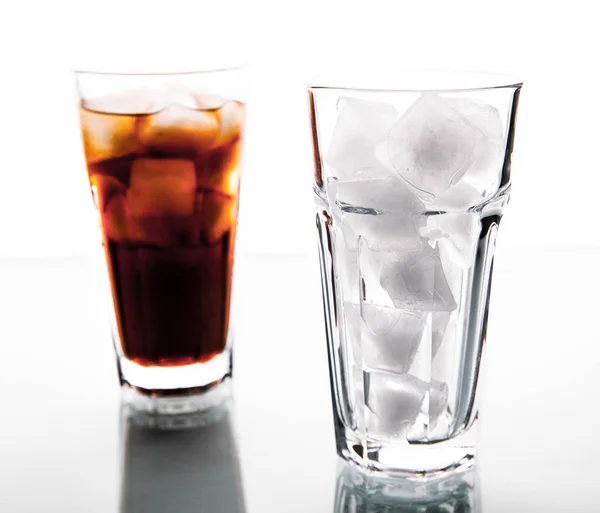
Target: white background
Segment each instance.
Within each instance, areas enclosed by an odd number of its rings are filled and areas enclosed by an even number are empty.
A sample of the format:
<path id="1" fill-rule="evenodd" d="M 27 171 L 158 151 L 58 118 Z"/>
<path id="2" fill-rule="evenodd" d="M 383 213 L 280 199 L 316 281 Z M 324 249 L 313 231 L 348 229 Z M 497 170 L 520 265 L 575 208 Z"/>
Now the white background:
<path id="1" fill-rule="evenodd" d="M 0 128 L 0 257 L 86 255 L 98 245 L 77 128 L 74 81 L 69 69 L 74 65 L 73 56 L 117 55 L 121 52 L 168 56 L 182 53 L 203 56 L 223 53 L 243 57 L 251 66 L 251 92 L 240 224 L 240 250 L 245 253 L 295 252 L 314 252 L 311 186 L 312 163 L 304 82 L 314 73 L 329 68 L 376 66 L 497 71 L 515 75 L 525 82 L 519 114 L 513 178 L 513 197 L 501 233 L 501 244 L 507 247 L 537 244 L 591 246 L 600 244 L 600 232 L 595 223 L 596 197 L 599 184 L 597 151 L 600 132 L 596 53 L 600 43 L 592 1 L 574 0 L 567 3 L 516 0 L 488 1 L 337 2 L 324 0 L 290 2 L 271 0 L 221 1 L 25 0 L 0 3 L 1 124 Z"/>
<path id="2" fill-rule="evenodd" d="M 0 498 L 11 511 L 113 511 L 118 503 L 117 378 L 97 273 L 79 257 L 96 253 L 99 245 L 81 151 L 71 59 L 73 55 L 118 54 L 120 49 L 151 55 L 237 53 L 250 63 L 252 83 L 239 237 L 241 251 L 237 377 L 242 459 L 249 513 L 275 511 L 332 511 L 330 506 L 318 509 L 319 496 L 333 502 L 333 469 L 320 461 L 333 453 L 325 343 L 318 286 L 311 184 L 313 166 L 304 85 L 309 76 L 326 68 L 370 66 L 484 70 L 513 74 L 524 81 L 513 164 L 513 196 L 500 230 L 490 317 L 481 453 L 487 513 L 527 511 L 594 511 L 600 445 L 597 440 L 600 422 L 596 407 L 600 376 L 600 336 L 597 329 L 600 279 L 600 229 L 595 221 L 599 186 L 600 111 L 598 69 L 599 34 L 593 1 L 464 0 L 357 2 L 261 0 L 231 1 L 0 0 L 0 259 L 20 259 L 0 264 L 0 382 L 7 421 L 0 424 Z M 282 471 L 281 458 L 292 444 L 299 444 L 293 463 Z M 283 258 L 264 257 L 269 253 L 289 253 Z"/>

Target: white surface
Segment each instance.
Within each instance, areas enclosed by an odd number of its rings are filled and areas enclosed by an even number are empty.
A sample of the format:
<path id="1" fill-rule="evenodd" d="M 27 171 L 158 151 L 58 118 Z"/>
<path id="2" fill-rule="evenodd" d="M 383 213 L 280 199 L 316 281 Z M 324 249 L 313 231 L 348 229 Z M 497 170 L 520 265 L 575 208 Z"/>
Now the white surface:
<path id="1" fill-rule="evenodd" d="M 94 246 L 91 210 L 77 130 L 73 80 L 68 70 L 73 53 L 89 57 L 122 53 L 146 55 L 197 54 L 199 62 L 216 53 L 241 54 L 251 65 L 252 96 L 250 102 L 239 243 L 243 252 L 298 252 L 313 248 L 311 183 L 312 163 L 304 82 L 315 73 L 337 67 L 382 66 L 500 71 L 515 75 L 525 81 L 517 126 L 513 198 L 503 240 L 506 247 L 535 240 L 599 246 L 600 233 L 595 224 L 596 197 L 600 184 L 596 157 L 600 104 L 597 100 L 597 51 L 600 41 L 593 1 L 577 0 L 565 3 L 518 0 L 489 1 L 461 0 L 341 2 L 318 0 L 279 2 L 275 0 L 225 1 L 173 0 L 168 2 L 145 0 L 26 0 L 0 3 L 0 62 L 3 72 L 0 93 L 2 99 L 0 197 L 0 255 L 86 255 Z"/>
<path id="2" fill-rule="evenodd" d="M 510 250 L 503 245 L 501 231 L 492 296 L 487 353 L 487 373 L 479 461 L 483 508 L 475 513 L 599 511 L 600 501 L 596 493 L 600 420 L 595 403 L 600 383 L 600 339 L 596 328 L 598 305 L 589 295 L 600 286 L 599 251 L 520 247 Z M 118 430 L 119 399 L 116 372 L 96 263 L 80 259 L 56 259 L 43 261 L 4 261 L 0 266 L 0 309 L 4 313 L 0 327 L 0 399 L 3 420 L 0 424 L 0 510 L 28 513 L 42 509 L 48 511 L 118 513 L 122 453 Z M 316 253 L 313 257 L 245 257 L 238 261 L 237 332 L 235 351 L 235 428 L 240 454 L 246 513 L 290 512 L 332 513 L 335 481 L 335 453 Z M 202 489 L 176 491 L 172 492 L 202 495 Z M 225 493 L 231 493 L 230 483 L 219 483 Z"/>

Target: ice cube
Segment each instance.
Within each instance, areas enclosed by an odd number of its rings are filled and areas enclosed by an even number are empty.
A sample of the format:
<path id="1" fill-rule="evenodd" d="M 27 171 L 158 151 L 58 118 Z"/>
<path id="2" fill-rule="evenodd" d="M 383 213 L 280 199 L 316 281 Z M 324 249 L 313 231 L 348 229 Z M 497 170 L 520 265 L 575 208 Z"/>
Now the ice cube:
<path id="1" fill-rule="evenodd" d="M 240 178 L 240 172 L 238 168 L 238 164 L 240 151 L 240 144 L 222 146 L 213 150 L 202 158 L 196 161 L 197 175 L 197 187 L 200 189 L 209 189 L 221 192 L 230 195 L 237 195 L 239 190 Z"/>
<path id="2" fill-rule="evenodd" d="M 191 93 L 195 101 L 195 108 L 205 110 L 217 110 L 227 103 L 228 101 L 227 99 L 221 96 L 213 94 L 207 93 Z"/>
<path id="3" fill-rule="evenodd" d="M 427 247 L 420 251 L 414 251 L 400 252 L 391 254 L 390 259 L 384 266 L 381 273 L 380 284 L 387 292 L 391 298 L 395 307 L 401 309 L 420 311 L 452 311 L 457 307 L 456 303 L 445 276 L 438 249 Z"/>
<path id="4" fill-rule="evenodd" d="M 432 345 L 431 354 L 431 358 L 435 357 L 443 341 L 450 318 L 451 314 L 450 312 L 433 312 L 432 317 L 432 340 L 431 338 Z"/>
<path id="5" fill-rule="evenodd" d="M 92 164 L 101 160 L 120 157 L 137 153 L 142 147 L 137 137 L 136 128 L 136 118 L 132 116 L 91 112 L 81 108 L 80 113 L 84 151 L 88 164 Z"/>
<path id="6" fill-rule="evenodd" d="M 133 216 L 140 217 L 155 215 L 167 215 L 190 216 L 194 211 L 196 180 L 195 167 L 193 161 L 181 159 L 162 159 L 141 158 L 134 160 L 131 169 L 130 185 L 127 195 L 127 205 Z"/>
<path id="7" fill-rule="evenodd" d="M 216 143 L 217 146 L 221 146 L 228 145 L 237 140 L 241 137 L 245 116 L 245 109 L 244 104 L 236 101 L 229 101 L 219 108 L 216 113 L 219 121 L 219 134 Z"/>
<path id="8" fill-rule="evenodd" d="M 443 414 L 447 407 L 448 403 L 449 389 L 447 384 L 436 380 L 432 379 L 429 386 L 429 396 L 428 413 L 430 426 L 431 425 L 435 424 L 441 415 Z"/>
<path id="9" fill-rule="evenodd" d="M 129 238 L 127 208 L 124 194 L 118 194 L 113 196 L 105 205 L 101 220 L 106 239 L 110 241 L 121 242 L 126 242 Z"/>
<path id="10" fill-rule="evenodd" d="M 357 172 L 377 165 L 375 150 L 378 143 L 385 135 L 397 119 L 398 113 L 394 106 L 383 103 L 348 97 L 342 97 L 338 102 L 339 114 L 332 135 L 325 162 L 335 170 L 335 176 L 341 179 L 353 179 Z"/>
<path id="11" fill-rule="evenodd" d="M 397 441 L 406 434 L 420 412 L 427 390 L 422 381 L 408 374 L 400 375 L 384 372 L 366 372 L 365 377 L 365 403 L 369 410 L 367 425 L 368 436 L 382 441 L 389 440 Z"/>
<path id="12" fill-rule="evenodd" d="M 418 231 L 417 222 L 422 222 L 416 215 L 424 210 L 422 202 L 396 177 L 382 179 L 341 181 L 333 181 L 326 184 L 327 192 L 334 216 L 344 231 L 346 240 L 349 244 L 349 249 L 355 249 L 359 235 L 364 238 L 371 249 L 384 251 L 394 249 L 419 249 L 422 244 Z"/>
<path id="13" fill-rule="evenodd" d="M 474 262 L 475 254 L 479 238 L 480 226 L 479 215 L 474 213 L 448 213 L 444 214 L 422 216 L 427 220 L 420 227 L 420 234 L 428 239 L 430 246 L 434 247 L 439 246 L 440 251 L 444 258 L 446 254 L 461 268 L 466 269 L 470 268 Z"/>
<path id="14" fill-rule="evenodd" d="M 197 173 L 197 186 L 198 190 L 204 189 L 207 190 L 211 190 L 230 196 L 238 196 L 240 187 L 240 175 L 239 171 L 235 170 L 233 171 L 218 173 L 219 172 L 213 173 L 207 176 L 202 173 Z"/>
<path id="15" fill-rule="evenodd" d="M 344 323 L 343 321 L 344 331 L 343 338 L 346 342 L 346 346 L 352 358 L 354 365 L 362 370 L 361 341 L 361 329 L 362 323 L 360 315 L 360 308 L 358 304 L 349 302 L 343 302 L 343 315 Z"/>
<path id="16" fill-rule="evenodd" d="M 195 109 L 199 108 L 199 104 L 197 96 L 194 91 L 187 86 L 176 82 L 164 82 L 161 88 L 157 93 L 158 96 L 162 105 L 160 110 L 161 110 L 171 105 L 177 105 L 189 109 Z M 209 101 L 213 101 L 211 97 Z"/>
<path id="17" fill-rule="evenodd" d="M 380 336 L 388 335 L 393 332 L 394 329 L 398 323 L 400 318 L 404 314 L 401 310 L 379 305 L 366 303 L 362 303 L 361 307 L 361 316 L 367 328 L 373 335 Z M 413 315 L 411 312 L 409 315 Z"/>
<path id="18" fill-rule="evenodd" d="M 148 114 L 159 111 L 164 105 L 155 90 L 130 90 L 126 92 L 98 97 L 87 98 L 82 103 L 82 107 L 86 110 L 99 113 L 134 116 L 132 115 Z"/>
<path id="19" fill-rule="evenodd" d="M 422 202 L 408 188 L 402 181 L 395 177 L 388 177 L 377 179 L 355 180 L 342 181 L 338 180 L 329 181 L 327 187 L 329 201 L 335 201 L 336 205 L 345 212 L 350 212 L 354 210 L 360 213 L 364 211 L 373 210 L 384 212 L 413 215 L 423 211 L 424 207 Z"/>
<path id="20" fill-rule="evenodd" d="M 234 228 L 236 224 L 237 204 L 234 197 L 213 191 L 203 191 L 196 196 L 196 214 L 201 236 L 207 244 L 212 245 L 219 241 L 226 233 Z"/>
<path id="21" fill-rule="evenodd" d="M 88 164 L 110 158 L 116 158 L 137 153 L 142 150 L 137 131 L 137 125 L 140 114 L 148 114 L 155 112 L 161 108 L 153 91 L 141 91 L 137 90 L 120 94 L 91 98 L 84 100 L 80 109 L 80 117 L 85 154 Z"/>
<path id="22" fill-rule="evenodd" d="M 364 239 L 360 238 L 356 245 L 360 247 L 360 251 L 348 249 L 344 232 L 336 231 L 334 252 L 335 258 L 334 272 L 344 300 L 358 304 L 362 300 L 385 306 L 394 306 L 388 294 L 381 287 L 379 280 L 381 269 L 386 261 L 386 254 L 369 250 Z"/>
<path id="23" fill-rule="evenodd" d="M 428 203 L 428 209 L 446 212 L 463 212 L 483 202 L 486 196 L 484 192 L 477 189 L 466 182 L 466 177 L 457 184 L 449 188 L 444 192 Z"/>
<path id="24" fill-rule="evenodd" d="M 355 401 L 356 415 L 358 418 L 357 424 L 364 430 L 365 404 L 365 374 L 361 368 L 357 366 L 351 366 L 351 394 Z"/>
<path id="25" fill-rule="evenodd" d="M 101 212 L 104 211 L 111 199 L 116 195 L 120 195 L 124 196 L 126 191 L 125 185 L 119 180 L 111 176 L 95 173 L 90 176 L 90 182 L 95 199 L 97 202 L 97 207 Z"/>
<path id="26" fill-rule="evenodd" d="M 505 147 L 502 122 L 499 112 L 494 106 L 486 104 L 467 98 L 453 98 L 448 100 L 458 112 L 482 133 L 483 137 L 479 140 L 475 147 L 474 160 L 464 178 L 469 183 L 484 188 L 498 182 L 502 169 Z"/>
<path id="27" fill-rule="evenodd" d="M 102 218 L 106 237 L 111 240 L 135 242 L 161 246 L 193 240 L 193 217 L 195 189 L 195 174 L 193 162 L 183 160 L 162 160 L 141 158 L 134 161 L 131 167 L 130 186 L 126 193 L 123 185 L 119 189 L 109 177 L 104 177 L 98 182 L 99 175 L 94 175 L 92 179 L 102 189 L 106 191 L 109 183 L 113 191 L 111 196 L 105 201 L 104 212 Z"/>
<path id="28" fill-rule="evenodd" d="M 448 405 L 449 389 L 447 384 L 433 379 L 429 383 L 418 379 L 418 386 L 424 387 L 425 395 L 419 414 L 407 435 L 408 442 L 425 442 L 448 438 L 445 432 L 444 426 L 438 426 L 442 429 L 437 429 L 438 422 L 442 416 L 447 410 Z"/>
<path id="29" fill-rule="evenodd" d="M 139 130 L 139 138 L 143 145 L 150 151 L 162 153 L 186 154 L 203 153 L 217 146 L 221 135 L 220 119 L 214 110 L 194 110 L 173 104 L 159 112 L 144 119 Z"/>
<path id="30" fill-rule="evenodd" d="M 381 271 L 383 267 L 387 262 L 389 258 L 388 253 L 369 249 L 366 241 L 363 237 L 359 237 L 358 246 L 358 259 L 359 296 L 360 302 L 374 304 L 386 307 L 394 307 L 393 303 L 389 295 L 381 286 L 380 281 Z"/>
<path id="31" fill-rule="evenodd" d="M 336 234 L 334 251 L 335 263 L 334 268 L 337 280 L 340 285 L 343 297 L 345 301 L 353 301 L 358 303 L 359 295 L 358 253 L 356 249 L 348 249 L 348 243 L 345 238 L 343 232 L 339 231 Z"/>
<path id="32" fill-rule="evenodd" d="M 388 307 L 364 303 L 360 306 L 349 302 L 344 302 L 344 314 L 346 329 L 346 339 L 351 345 L 353 360 L 361 369 L 382 370 L 399 373 L 406 373 L 411 365 L 418 348 L 426 322 L 426 315 L 420 315 L 414 312 L 404 312 Z"/>
<path id="33" fill-rule="evenodd" d="M 388 136 L 388 149 L 392 164 L 400 176 L 413 186 L 434 196 L 441 194 L 461 179 L 475 160 L 484 135 L 480 129 L 471 123 L 447 100 L 434 93 L 427 93 L 421 95 L 391 130 Z"/>
<path id="34" fill-rule="evenodd" d="M 400 311 L 396 309 L 363 303 L 361 308 L 363 324 L 361 334 L 362 362 L 364 367 L 376 370 L 385 370 L 401 374 L 408 371 L 416 355 L 426 322 L 426 315 L 421 313 Z"/>

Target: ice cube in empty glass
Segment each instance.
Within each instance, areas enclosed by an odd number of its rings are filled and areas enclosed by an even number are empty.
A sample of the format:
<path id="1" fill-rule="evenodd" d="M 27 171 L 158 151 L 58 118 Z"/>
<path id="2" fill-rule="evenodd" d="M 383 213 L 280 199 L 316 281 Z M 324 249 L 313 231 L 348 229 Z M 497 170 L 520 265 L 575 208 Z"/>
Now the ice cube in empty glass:
<path id="1" fill-rule="evenodd" d="M 308 87 L 315 159 L 314 185 L 326 326 L 338 454 L 366 468 L 403 474 L 428 474 L 468 468 L 474 462 L 478 387 L 486 330 L 492 265 L 497 229 L 511 190 L 510 164 L 520 83 L 503 77 L 454 73 L 368 74 L 326 77 Z"/>

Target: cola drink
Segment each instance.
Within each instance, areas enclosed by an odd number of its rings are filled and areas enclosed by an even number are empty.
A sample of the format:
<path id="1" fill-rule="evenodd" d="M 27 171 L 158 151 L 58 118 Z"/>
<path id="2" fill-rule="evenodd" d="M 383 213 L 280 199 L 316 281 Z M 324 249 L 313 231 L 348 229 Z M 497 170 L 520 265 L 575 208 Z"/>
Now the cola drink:
<path id="1" fill-rule="evenodd" d="M 80 114 L 84 148 L 90 185 L 99 214 L 104 248 L 110 279 L 116 324 L 117 348 L 126 359 L 142 366 L 178 366 L 206 362 L 223 352 L 228 343 L 231 289 L 240 177 L 239 165 L 245 107 L 243 103 L 210 95 L 187 94 L 177 100 L 162 103 L 141 92 L 81 101 Z"/>

